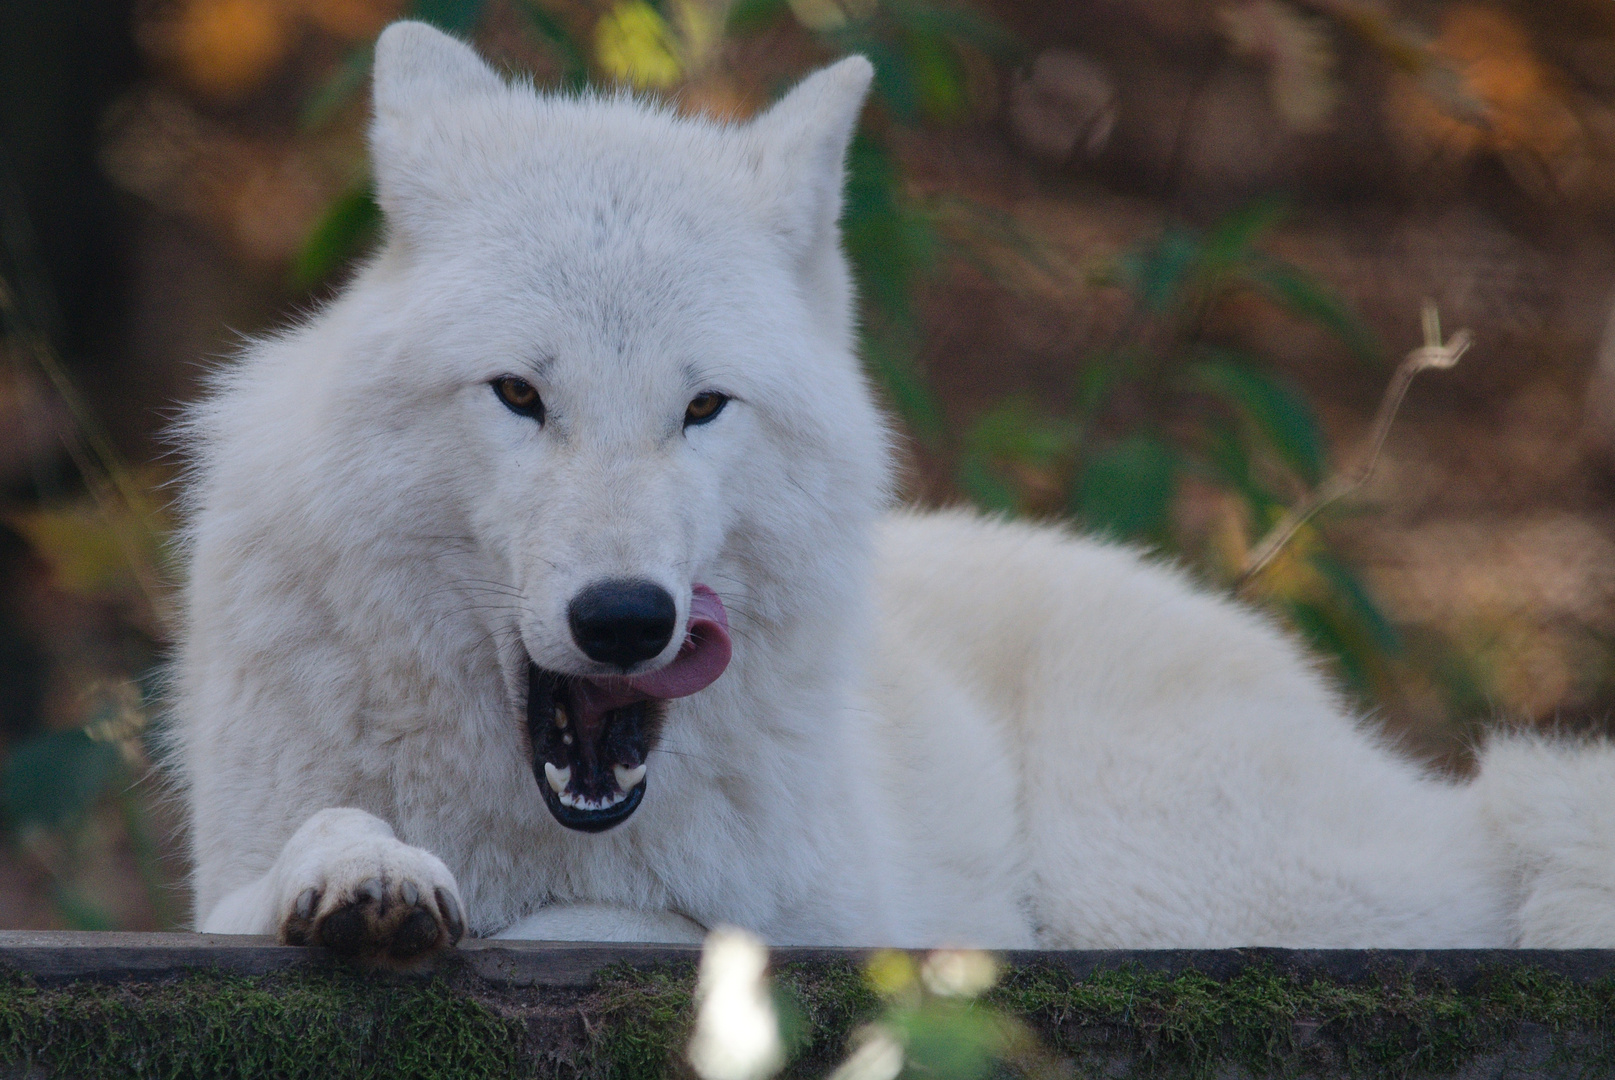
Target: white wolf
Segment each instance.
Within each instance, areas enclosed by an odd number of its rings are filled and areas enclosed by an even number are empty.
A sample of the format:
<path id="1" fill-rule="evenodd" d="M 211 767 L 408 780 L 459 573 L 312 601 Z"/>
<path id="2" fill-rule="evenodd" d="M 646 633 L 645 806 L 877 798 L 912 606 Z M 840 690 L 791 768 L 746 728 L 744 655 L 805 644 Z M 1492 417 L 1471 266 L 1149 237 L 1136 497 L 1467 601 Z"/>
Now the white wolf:
<path id="1" fill-rule="evenodd" d="M 1517 739 L 1495 741 L 1470 784 L 1432 779 L 1364 732 L 1298 648 L 1264 619 L 1129 551 L 1041 527 L 889 510 L 889 437 L 853 357 L 853 296 L 837 233 L 844 157 L 872 72 L 856 57 L 814 74 L 754 122 L 726 126 L 618 97 L 546 97 L 496 76 L 467 46 L 422 24 L 397 23 L 376 46 L 372 153 L 387 243 L 337 299 L 291 331 L 253 345 L 192 416 L 190 567 L 175 729 L 194 841 L 197 926 L 401 958 L 477 935 L 683 941 L 720 922 L 749 927 L 776 943 L 1078 947 L 1615 945 L 1615 750 Z"/>

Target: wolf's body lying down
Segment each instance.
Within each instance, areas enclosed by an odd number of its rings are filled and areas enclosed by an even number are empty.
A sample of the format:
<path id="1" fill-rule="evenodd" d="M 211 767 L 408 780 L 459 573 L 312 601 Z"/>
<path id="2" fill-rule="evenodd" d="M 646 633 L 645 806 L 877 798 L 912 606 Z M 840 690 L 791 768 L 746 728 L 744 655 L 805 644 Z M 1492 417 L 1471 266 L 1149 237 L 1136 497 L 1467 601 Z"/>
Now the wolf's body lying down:
<path id="1" fill-rule="evenodd" d="M 477 934 L 669 940 L 736 923 L 779 943 L 972 944 L 1001 947 L 1615 945 L 1615 752 L 1500 739 L 1468 785 L 1431 779 L 1365 734 L 1295 646 L 1260 617 L 1126 551 L 1036 527 L 888 510 L 888 438 L 853 357 L 852 295 L 837 232 L 844 155 L 871 73 L 856 57 L 817 73 L 753 123 L 725 128 L 618 98 L 547 98 L 504 82 L 463 45 L 419 24 L 398 24 L 378 43 L 372 152 L 388 242 L 338 298 L 299 327 L 253 346 L 190 421 L 195 455 L 186 638 L 178 675 L 178 748 L 193 824 L 198 926 L 403 956 Z"/>

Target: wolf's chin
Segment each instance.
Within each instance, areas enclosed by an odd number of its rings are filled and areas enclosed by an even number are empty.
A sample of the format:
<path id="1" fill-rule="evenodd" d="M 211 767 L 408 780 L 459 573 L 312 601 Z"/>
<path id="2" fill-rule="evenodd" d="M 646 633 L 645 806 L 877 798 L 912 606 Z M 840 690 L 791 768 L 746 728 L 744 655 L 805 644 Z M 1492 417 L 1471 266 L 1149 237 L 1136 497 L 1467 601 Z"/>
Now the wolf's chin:
<path id="1" fill-rule="evenodd" d="M 704 584 L 694 586 L 684 645 L 671 663 L 646 675 L 603 678 L 567 675 L 549 671 L 528 660 L 528 694 L 525 710 L 534 775 L 548 809 L 560 825 L 589 833 L 605 831 L 627 819 L 638 808 L 646 790 L 647 758 L 659 739 L 668 699 L 692 695 L 718 679 L 732 657 L 726 612 L 720 598 Z"/>

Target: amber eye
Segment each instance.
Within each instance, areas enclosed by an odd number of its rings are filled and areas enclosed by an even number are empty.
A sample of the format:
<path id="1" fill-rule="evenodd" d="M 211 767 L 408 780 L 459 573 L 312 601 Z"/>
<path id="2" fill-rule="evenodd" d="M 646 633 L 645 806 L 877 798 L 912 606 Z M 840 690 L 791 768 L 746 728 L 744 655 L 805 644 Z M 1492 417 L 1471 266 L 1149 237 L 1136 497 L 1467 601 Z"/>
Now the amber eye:
<path id="1" fill-rule="evenodd" d="M 518 414 L 542 421 L 544 417 L 544 407 L 538 391 L 531 384 L 520 378 L 513 376 L 502 376 L 492 380 L 491 385 L 500 400 L 512 411 Z"/>
<path id="2" fill-rule="evenodd" d="M 687 406 L 684 425 L 686 427 L 704 424 L 714 419 L 727 403 L 729 399 L 726 395 L 712 391 L 707 391 L 696 396 Z"/>

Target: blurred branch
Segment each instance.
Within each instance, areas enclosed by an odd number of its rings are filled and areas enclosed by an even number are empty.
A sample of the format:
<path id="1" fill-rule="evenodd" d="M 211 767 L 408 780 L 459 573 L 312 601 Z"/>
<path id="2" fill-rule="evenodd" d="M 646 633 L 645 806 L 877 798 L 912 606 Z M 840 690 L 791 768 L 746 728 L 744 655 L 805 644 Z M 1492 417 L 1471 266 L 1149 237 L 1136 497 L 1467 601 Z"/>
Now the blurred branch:
<path id="1" fill-rule="evenodd" d="M 118 454 L 43 335 L 29 325 L 16 292 L 6 280 L 0 278 L 0 315 L 14 343 L 33 360 L 69 411 L 75 427 L 73 435 L 61 440 L 111 529 L 135 579 L 153 614 L 159 617 L 164 610 L 162 592 L 138 539 L 130 534 L 130 521 L 147 522 L 146 500 L 130 480 Z M 126 512 L 118 513 L 114 504 L 121 501 Z"/>
<path id="2" fill-rule="evenodd" d="M 1240 590 L 1269 564 L 1304 525 L 1326 507 L 1361 488 L 1373 475 L 1389 432 L 1413 379 L 1422 372 L 1431 368 L 1444 369 L 1453 367 L 1473 342 L 1468 329 L 1458 330 L 1443 345 L 1438 311 L 1433 301 L 1425 300 L 1422 314 L 1424 344 L 1410 352 L 1396 372 L 1382 399 L 1373 423 L 1367 452 L 1361 464 L 1353 471 L 1337 475 L 1324 483 L 1310 497 L 1288 512 L 1248 554 L 1245 565 L 1233 583 Z"/>

